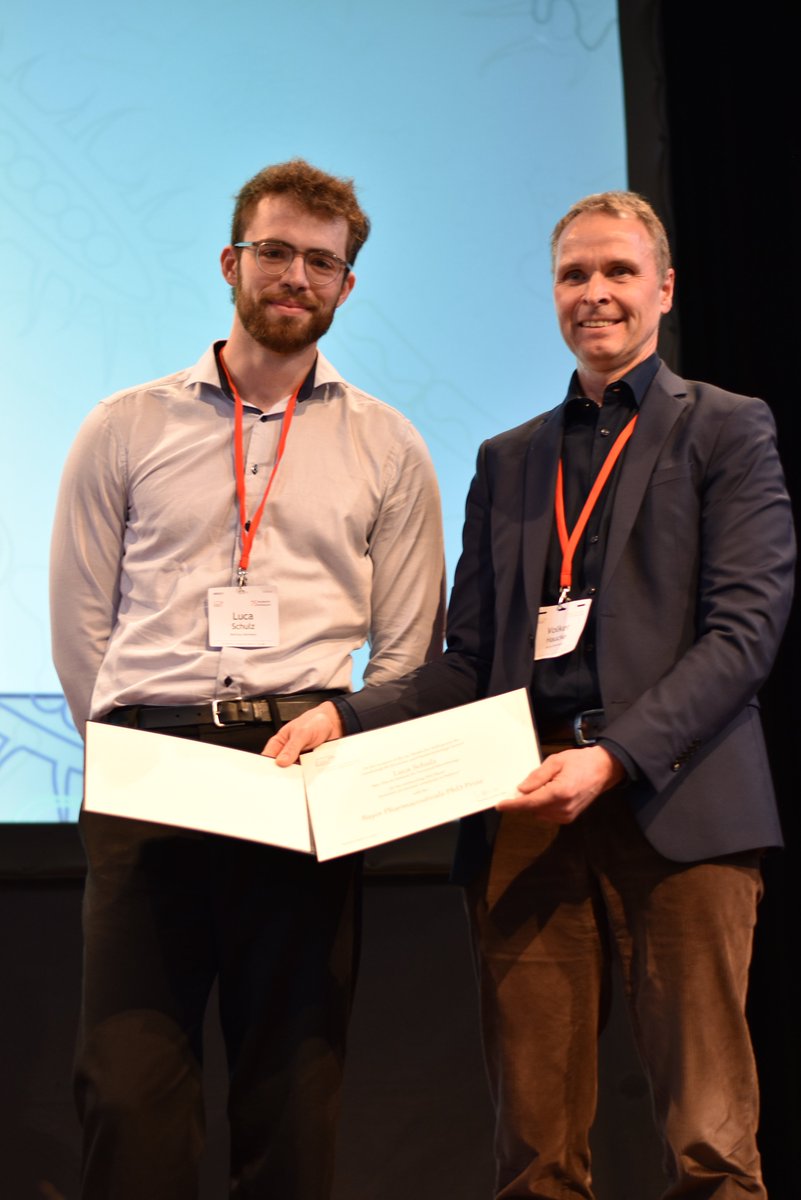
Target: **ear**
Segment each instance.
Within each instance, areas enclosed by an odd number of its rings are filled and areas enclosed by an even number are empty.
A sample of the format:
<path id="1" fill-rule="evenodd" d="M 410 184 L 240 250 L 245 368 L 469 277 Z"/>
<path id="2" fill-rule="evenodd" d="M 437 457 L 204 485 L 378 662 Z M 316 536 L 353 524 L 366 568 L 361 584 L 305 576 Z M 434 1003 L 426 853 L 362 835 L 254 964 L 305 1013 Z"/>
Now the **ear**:
<path id="1" fill-rule="evenodd" d="M 338 298 L 336 302 L 336 307 L 342 305 L 350 294 L 356 282 L 356 277 L 351 270 L 345 278 Z"/>
<path id="2" fill-rule="evenodd" d="M 238 256 L 236 251 L 233 246 L 227 245 L 222 251 L 220 257 L 221 270 L 224 278 L 229 285 L 235 286 L 237 282 Z"/>
<path id="3" fill-rule="evenodd" d="M 660 310 L 663 315 L 672 309 L 675 279 L 675 272 L 673 268 L 669 268 L 664 279 L 661 290 L 662 292 Z"/>

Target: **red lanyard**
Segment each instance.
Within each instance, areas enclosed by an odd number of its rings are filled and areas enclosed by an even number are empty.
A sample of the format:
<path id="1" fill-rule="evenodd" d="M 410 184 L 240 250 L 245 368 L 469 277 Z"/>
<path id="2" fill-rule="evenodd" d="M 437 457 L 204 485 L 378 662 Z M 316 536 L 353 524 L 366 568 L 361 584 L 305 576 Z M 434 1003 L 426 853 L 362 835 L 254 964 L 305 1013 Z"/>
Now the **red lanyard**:
<path id="1" fill-rule="evenodd" d="M 280 436 L 274 464 L 260 504 L 252 519 L 248 520 L 246 510 L 243 423 L 243 401 L 230 375 L 221 348 L 219 360 L 234 398 L 235 406 L 234 439 L 235 474 L 240 523 L 241 552 L 238 570 L 239 587 L 244 587 L 247 582 L 247 572 L 252 548 L 271 488 L 283 456 L 299 393 L 303 380 L 298 385 L 289 399 L 283 418 Z"/>
<path id="2" fill-rule="evenodd" d="M 612 446 L 592 486 L 572 533 L 568 537 L 565 514 L 563 470 L 561 457 L 558 466 L 555 505 L 557 530 L 563 557 L 560 575 L 560 591 L 559 604 L 564 603 L 569 597 L 572 580 L 572 567 L 575 550 L 585 530 L 588 520 L 609 477 L 626 444 L 632 435 L 637 419 L 636 414 L 627 424 Z"/>

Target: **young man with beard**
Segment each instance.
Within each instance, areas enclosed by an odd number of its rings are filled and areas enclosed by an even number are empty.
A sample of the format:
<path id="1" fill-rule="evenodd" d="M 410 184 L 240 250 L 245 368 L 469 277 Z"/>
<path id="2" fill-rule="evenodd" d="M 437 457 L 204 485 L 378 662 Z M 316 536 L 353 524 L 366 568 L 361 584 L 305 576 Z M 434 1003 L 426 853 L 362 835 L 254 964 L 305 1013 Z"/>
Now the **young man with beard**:
<path id="1" fill-rule="evenodd" d="M 316 346 L 354 286 L 353 264 L 370 228 L 351 184 L 296 160 L 263 170 L 241 189 L 221 265 L 236 305 L 230 337 L 211 346 L 194 367 L 107 399 L 86 419 L 65 467 L 53 541 L 52 576 L 54 657 L 77 727 L 89 718 L 259 753 L 284 720 L 350 687 L 352 650 L 369 640 L 368 686 L 393 678 L 440 651 L 444 561 L 438 495 L 431 463 L 419 436 L 402 415 L 343 381 Z M 83 1200 L 196 1200 L 204 1124 L 201 1090 L 201 1043 L 204 1008 L 216 978 L 230 1076 L 231 1196 L 323 1200 L 330 1195 L 334 1137 L 358 937 L 359 862 L 353 857 L 319 865 L 312 857 L 247 842 L 84 812 L 80 820 L 87 854 L 84 989 L 75 1089 L 84 1131 Z M 213 587 L 237 603 L 254 588 L 267 589 L 276 618 L 258 629 L 257 646 L 239 647 L 235 634 L 211 634 L 207 596 Z"/>
<path id="2" fill-rule="evenodd" d="M 483 444 L 467 504 L 464 545 L 448 610 L 448 652 L 410 677 L 324 704 L 281 730 L 265 749 L 284 763 L 324 740 L 526 686 L 532 700 L 545 760 L 496 811 L 463 822 L 455 873 L 465 883 L 480 976 L 485 1049 L 497 1115 L 497 1199 L 593 1197 L 588 1137 L 596 1100 L 596 1044 L 613 955 L 622 967 L 626 996 L 665 1145 L 670 1197 L 765 1198 L 756 1143 L 758 1088 L 744 1010 L 762 849 L 781 840 L 755 695 L 776 654 L 792 594 L 794 543 L 789 502 L 776 450 L 773 419 L 763 402 L 675 376 L 656 356 L 659 321 L 672 305 L 674 277 L 665 230 L 650 205 L 634 193 L 611 192 L 587 197 L 569 209 L 553 233 L 554 297 L 559 326 L 577 364 L 562 405 Z"/>

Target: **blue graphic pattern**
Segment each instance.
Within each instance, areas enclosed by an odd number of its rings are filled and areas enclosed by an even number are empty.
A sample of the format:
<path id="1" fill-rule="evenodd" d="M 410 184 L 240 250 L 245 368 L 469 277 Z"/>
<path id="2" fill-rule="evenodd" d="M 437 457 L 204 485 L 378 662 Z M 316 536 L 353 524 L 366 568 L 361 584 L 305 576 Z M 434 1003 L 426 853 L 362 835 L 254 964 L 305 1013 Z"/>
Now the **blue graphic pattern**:
<path id="1" fill-rule="evenodd" d="M 5 821 L 62 823 L 75 821 L 80 807 L 83 785 L 83 744 L 73 724 L 63 694 L 2 694 L 0 698 L 0 813 Z"/>

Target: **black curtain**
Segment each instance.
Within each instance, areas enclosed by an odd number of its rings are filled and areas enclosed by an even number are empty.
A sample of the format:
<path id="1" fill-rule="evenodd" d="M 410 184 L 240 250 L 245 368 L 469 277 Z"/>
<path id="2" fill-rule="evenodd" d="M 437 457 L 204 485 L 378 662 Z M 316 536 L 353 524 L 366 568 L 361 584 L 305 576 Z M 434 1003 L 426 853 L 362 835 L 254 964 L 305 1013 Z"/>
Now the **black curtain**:
<path id="1" fill-rule="evenodd" d="M 666 217 L 675 253 L 678 301 L 663 353 L 681 374 L 767 400 L 777 421 L 780 448 L 796 513 L 801 499 L 801 407 L 792 365 L 799 342 L 799 249 L 795 227 L 797 151 L 797 70 L 789 4 L 745 11 L 730 5 L 669 0 L 620 0 L 629 148 L 630 187 L 647 194 Z M 801 624 L 796 606 L 777 665 L 761 696 L 770 753 L 786 837 L 786 851 L 765 857 L 766 890 L 756 937 L 749 1012 L 762 1084 L 761 1145 L 770 1200 L 790 1200 L 798 1194 L 796 1158 L 801 1104 L 801 1056 L 798 1030 L 801 994 L 796 965 L 797 915 L 801 909 L 801 842 L 798 807 L 801 778 L 801 709 L 798 679 Z"/>

